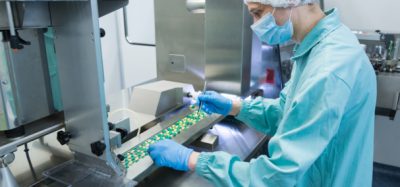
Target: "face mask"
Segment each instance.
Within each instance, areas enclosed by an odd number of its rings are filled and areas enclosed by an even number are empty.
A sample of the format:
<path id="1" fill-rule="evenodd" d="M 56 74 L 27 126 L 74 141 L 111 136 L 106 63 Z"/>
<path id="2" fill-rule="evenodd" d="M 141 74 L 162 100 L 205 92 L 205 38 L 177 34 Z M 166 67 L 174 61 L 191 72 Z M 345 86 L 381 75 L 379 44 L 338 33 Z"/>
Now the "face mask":
<path id="1" fill-rule="evenodd" d="M 291 21 L 291 19 L 292 9 L 290 13 L 289 19 L 285 24 L 281 26 L 277 25 L 274 17 L 273 16 L 275 9 L 274 9 L 272 13 L 273 14 L 269 13 L 263 17 L 251 26 L 251 28 L 256 35 L 258 36 L 261 41 L 265 42 L 270 45 L 282 44 L 288 41 L 292 38 L 293 34 L 293 25 Z"/>

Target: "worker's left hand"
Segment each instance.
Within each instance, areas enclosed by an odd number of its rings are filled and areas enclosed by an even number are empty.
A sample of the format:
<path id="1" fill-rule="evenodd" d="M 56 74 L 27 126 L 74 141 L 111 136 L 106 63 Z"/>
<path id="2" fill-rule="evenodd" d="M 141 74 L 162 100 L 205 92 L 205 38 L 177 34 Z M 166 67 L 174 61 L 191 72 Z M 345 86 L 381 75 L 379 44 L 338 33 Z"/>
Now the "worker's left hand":
<path id="1" fill-rule="evenodd" d="M 185 147 L 171 140 L 163 140 L 161 141 L 151 145 L 150 146 L 148 150 L 150 156 L 153 160 L 157 166 L 164 166 L 183 171 L 188 171 L 189 169 L 189 160 L 191 153 L 192 155 L 193 150 Z"/>

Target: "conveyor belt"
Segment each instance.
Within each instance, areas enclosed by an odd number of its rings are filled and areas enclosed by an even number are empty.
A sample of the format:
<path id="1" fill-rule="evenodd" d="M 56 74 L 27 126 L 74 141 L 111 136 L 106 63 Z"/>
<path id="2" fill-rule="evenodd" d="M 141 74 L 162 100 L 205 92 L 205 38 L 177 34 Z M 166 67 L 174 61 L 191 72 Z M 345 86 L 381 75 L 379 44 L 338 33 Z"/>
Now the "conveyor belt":
<path id="1" fill-rule="evenodd" d="M 167 139 L 171 139 L 175 137 L 182 132 L 188 129 L 207 116 L 207 114 L 201 111 L 193 110 L 195 107 L 191 107 L 194 112 L 188 115 L 182 119 L 177 121 L 172 125 L 149 138 L 140 144 L 136 146 L 122 154 L 125 159 L 121 161 L 123 165 L 127 169 L 133 164 L 137 162 L 148 155 L 147 151 L 150 145 L 162 140 Z"/>

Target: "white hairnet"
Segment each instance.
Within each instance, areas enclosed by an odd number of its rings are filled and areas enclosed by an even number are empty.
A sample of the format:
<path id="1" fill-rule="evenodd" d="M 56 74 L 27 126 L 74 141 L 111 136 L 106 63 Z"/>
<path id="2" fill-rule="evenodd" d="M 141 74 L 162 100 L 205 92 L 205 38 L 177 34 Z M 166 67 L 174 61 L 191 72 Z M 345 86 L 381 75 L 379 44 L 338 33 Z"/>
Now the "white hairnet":
<path id="1" fill-rule="evenodd" d="M 282 8 L 293 7 L 317 2 L 317 0 L 244 0 L 245 4 L 253 2 L 260 3 L 266 5 L 270 5 L 273 7 L 278 7 Z"/>

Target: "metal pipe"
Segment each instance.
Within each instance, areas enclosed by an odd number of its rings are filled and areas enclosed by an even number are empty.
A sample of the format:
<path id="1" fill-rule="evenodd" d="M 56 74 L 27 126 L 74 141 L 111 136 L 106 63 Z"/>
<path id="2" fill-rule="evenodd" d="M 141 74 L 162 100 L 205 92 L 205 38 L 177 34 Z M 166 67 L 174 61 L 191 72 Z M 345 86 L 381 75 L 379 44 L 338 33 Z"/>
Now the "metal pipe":
<path id="1" fill-rule="evenodd" d="M 10 153 L 1 157 L 0 158 L 0 187 L 19 187 L 19 186 L 15 179 L 14 175 L 13 175 L 8 167 L 8 165 L 12 163 L 13 162 L 15 158 L 14 153 Z"/>
<path id="2" fill-rule="evenodd" d="M 206 0 L 186 0 L 186 6 L 189 12 L 196 14 L 204 14 L 205 12 L 206 4 Z"/>
<path id="3" fill-rule="evenodd" d="M 7 154 L 16 150 L 18 146 L 22 145 L 29 142 L 44 136 L 60 129 L 64 127 L 64 124 L 61 117 L 59 116 L 55 116 L 54 118 L 50 119 L 46 119 L 38 121 L 38 122 L 27 125 L 25 126 L 33 129 L 27 129 L 27 134 L 23 137 L 15 139 L 10 140 L 10 139 L 0 136 L 0 156 Z"/>
<path id="4" fill-rule="evenodd" d="M 128 20 L 128 19 L 126 7 L 123 7 L 123 17 L 124 29 L 125 39 L 127 42 L 128 43 L 132 45 L 145 46 L 151 47 L 155 47 L 157 45 L 153 44 L 145 43 L 140 43 L 134 42 L 129 39 Z"/>
<path id="5" fill-rule="evenodd" d="M 6 1 L 5 4 L 6 2 L 6 7 L 8 20 L 10 29 L 11 36 L 16 36 L 15 27 L 13 17 L 12 8 L 11 10 L 11 5 L 10 1 Z"/>

